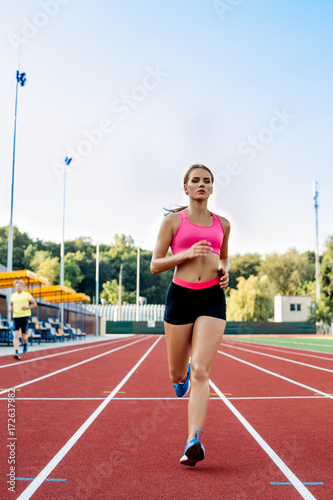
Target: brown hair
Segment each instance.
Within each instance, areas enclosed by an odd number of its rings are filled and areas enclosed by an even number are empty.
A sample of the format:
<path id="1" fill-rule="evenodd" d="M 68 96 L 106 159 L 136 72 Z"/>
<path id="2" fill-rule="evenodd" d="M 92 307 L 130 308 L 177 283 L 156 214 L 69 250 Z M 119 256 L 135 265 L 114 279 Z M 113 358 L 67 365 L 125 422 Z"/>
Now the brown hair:
<path id="1" fill-rule="evenodd" d="M 213 184 L 214 182 L 214 178 L 213 174 L 209 168 L 204 165 L 200 164 L 194 164 L 189 167 L 184 176 L 184 185 L 188 183 L 191 172 L 195 169 L 200 168 L 204 169 L 210 174 L 212 181 Z"/>
<path id="2" fill-rule="evenodd" d="M 185 173 L 183 182 L 184 186 L 188 183 L 190 176 L 191 172 L 196 169 L 199 168 L 205 169 L 210 175 L 212 180 L 212 185 L 214 182 L 214 176 L 210 169 L 204 165 L 202 164 L 194 164 L 189 167 Z M 173 209 L 164 209 L 168 212 L 164 215 L 167 215 L 171 213 L 176 213 L 181 211 L 187 208 L 187 206 L 183 206 Z"/>

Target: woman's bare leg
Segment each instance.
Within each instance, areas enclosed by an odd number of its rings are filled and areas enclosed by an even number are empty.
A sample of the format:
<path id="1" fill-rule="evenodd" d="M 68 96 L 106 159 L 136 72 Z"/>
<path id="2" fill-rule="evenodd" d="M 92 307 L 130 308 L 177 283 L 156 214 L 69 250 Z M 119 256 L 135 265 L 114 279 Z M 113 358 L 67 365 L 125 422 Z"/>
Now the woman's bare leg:
<path id="1" fill-rule="evenodd" d="M 201 316 L 194 322 L 192 341 L 191 368 L 191 390 L 188 407 L 188 431 L 189 433 L 188 440 L 193 439 L 197 429 L 201 429 L 205 419 L 207 411 L 209 399 L 209 377 L 212 365 L 222 338 L 225 329 L 226 321 L 216 318 L 205 316 Z"/>
<path id="2" fill-rule="evenodd" d="M 187 375 L 187 370 L 190 354 L 191 356 L 191 346 L 193 323 L 184 325 L 173 325 L 168 323 L 164 323 L 166 339 L 169 370 L 170 377 L 173 383 L 178 383 L 184 381 Z"/>

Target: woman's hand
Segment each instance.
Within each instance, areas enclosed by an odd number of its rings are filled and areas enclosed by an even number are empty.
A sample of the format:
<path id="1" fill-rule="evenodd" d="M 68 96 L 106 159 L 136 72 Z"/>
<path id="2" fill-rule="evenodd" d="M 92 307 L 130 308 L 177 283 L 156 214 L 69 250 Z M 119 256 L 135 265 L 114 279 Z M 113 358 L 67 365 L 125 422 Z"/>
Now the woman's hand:
<path id="1" fill-rule="evenodd" d="M 219 284 L 222 289 L 226 288 L 229 284 L 229 275 L 227 271 L 222 267 L 220 267 L 220 268 L 218 271 L 220 278 L 220 282 Z"/>
<path id="2" fill-rule="evenodd" d="M 212 251 L 211 243 L 206 240 L 201 240 L 195 244 L 187 250 L 187 259 L 191 259 L 196 257 L 205 256 L 211 253 Z"/>

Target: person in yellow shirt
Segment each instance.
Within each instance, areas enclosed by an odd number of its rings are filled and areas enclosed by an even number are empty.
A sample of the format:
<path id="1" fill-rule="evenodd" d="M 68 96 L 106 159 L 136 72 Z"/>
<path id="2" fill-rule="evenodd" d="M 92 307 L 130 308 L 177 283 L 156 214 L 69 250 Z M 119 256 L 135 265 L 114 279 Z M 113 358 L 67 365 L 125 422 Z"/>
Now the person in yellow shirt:
<path id="1" fill-rule="evenodd" d="M 31 310 L 37 307 L 37 305 L 34 299 L 30 293 L 23 291 L 23 288 L 25 284 L 23 280 L 17 280 L 14 282 L 15 292 L 11 295 L 10 300 L 9 312 L 13 314 L 14 332 L 14 337 L 13 344 L 15 353 L 13 357 L 18 360 L 20 360 L 19 351 L 19 335 L 21 330 L 21 334 L 23 345 L 23 353 L 27 353 L 27 340 L 26 329 L 28 316 L 31 316 Z"/>

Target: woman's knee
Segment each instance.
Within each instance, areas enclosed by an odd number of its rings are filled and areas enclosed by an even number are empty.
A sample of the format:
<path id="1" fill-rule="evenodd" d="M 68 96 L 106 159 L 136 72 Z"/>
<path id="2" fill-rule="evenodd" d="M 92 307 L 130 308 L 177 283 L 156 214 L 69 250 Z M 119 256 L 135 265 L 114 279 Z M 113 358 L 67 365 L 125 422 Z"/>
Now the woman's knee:
<path id="1" fill-rule="evenodd" d="M 204 382 L 208 380 L 209 378 L 209 372 L 206 366 L 200 363 L 193 362 L 192 364 L 191 362 L 191 378 L 196 380 L 199 381 Z"/>

